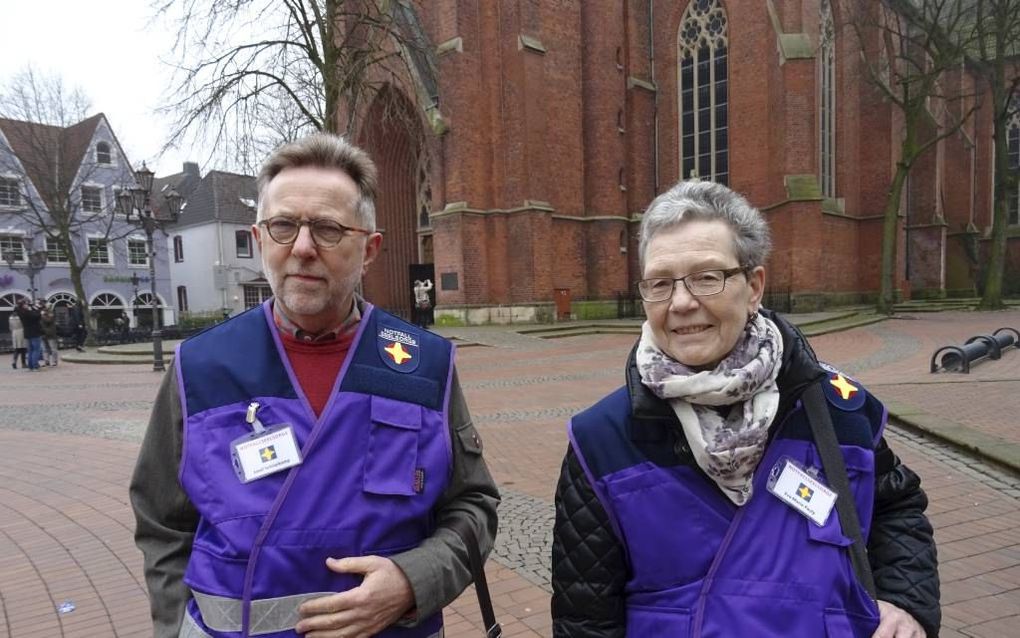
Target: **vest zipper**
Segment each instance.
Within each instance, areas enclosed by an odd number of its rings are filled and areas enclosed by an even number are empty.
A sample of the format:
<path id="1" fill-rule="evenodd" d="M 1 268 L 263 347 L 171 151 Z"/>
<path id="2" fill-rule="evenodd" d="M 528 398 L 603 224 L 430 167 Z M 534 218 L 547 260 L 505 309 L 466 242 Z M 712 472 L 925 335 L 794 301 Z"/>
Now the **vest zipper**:
<path id="1" fill-rule="evenodd" d="M 699 638 L 701 634 L 707 597 L 713 583 L 714 577 L 728 551 L 729 546 L 744 516 L 746 510 L 742 507 L 737 512 L 729 527 L 721 545 L 706 576 L 698 598 L 697 606 L 695 611 L 694 624 L 692 638 Z"/>

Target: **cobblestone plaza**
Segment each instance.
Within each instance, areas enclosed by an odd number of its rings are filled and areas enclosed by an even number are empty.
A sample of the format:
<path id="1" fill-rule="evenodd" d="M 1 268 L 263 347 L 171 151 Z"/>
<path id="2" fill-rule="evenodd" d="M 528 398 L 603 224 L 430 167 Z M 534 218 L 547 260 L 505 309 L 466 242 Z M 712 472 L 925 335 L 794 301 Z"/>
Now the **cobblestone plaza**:
<path id="1" fill-rule="evenodd" d="M 151 636 L 140 556 L 132 541 L 133 521 L 126 488 L 159 379 L 146 365 L 115 366 L 66 364 L 34 373 L 5 369 L 0 386 L 0 446 L 5 460 L 0 465 L 0 635 L 17 638 Z M 936 528 L 943 586 L 943 638 L 1014 636 L 1020 615 L 1020 477 L 1015 470 L 989 461 L 986 455 L 1009 462 L 1020 447 L 1020 351 L 1014 349 L 975 367 L 971 374 L 928 374 L 928 359 L 936 347 L 1004 326 L 1020 327 L 1020 312 L 915 314 L 810 340 L 820 357 L 854 375 L 888 404 L 897 421 L 887 433 L 894 450 L 920 474 L 931 501 L 929 513 Z M 627 334 L 601 334 L 546 340 L 505 329 L 451 329 L 443 332 L 477 346 L 459 350 L 459 372 L 473 417 L 484 440 L 486 457 L 503 494 L 498 542 L 487 569 L 498 615 L 507 636 L 551 636 L 549 614 L 549 557 L 553 519 L 552 500 L 566 439 L 567 418 L 621 384 L 623 363 L 635 337 Z M 447 637 L 480 636 L 480 622 L 472 589 L 446 610 Z M 961 451 L 960 445 L 980 450 L 981 454 Z"/>

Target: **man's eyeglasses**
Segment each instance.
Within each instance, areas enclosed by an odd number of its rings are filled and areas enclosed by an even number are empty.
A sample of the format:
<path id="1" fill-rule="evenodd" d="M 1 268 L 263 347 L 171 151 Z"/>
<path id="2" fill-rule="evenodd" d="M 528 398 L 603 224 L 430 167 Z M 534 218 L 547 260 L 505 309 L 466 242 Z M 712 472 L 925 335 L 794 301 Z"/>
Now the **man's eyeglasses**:
<path id="1" fill-rule="evenodd" d="M 682 282 L 690 294 L 694 296 L 710 296 L 724 292 L 726 279 L 746 271 L 742 266 L 730 269 L 716 270 L 708 270 L 692 273 L 680 278 L 649 278 L 637 282 L 638 291 L 644 301 L 651 302 L 660 302 L 670 299 L 673 295 L 677 282 Z"/>
<path id="2" fill-rule="evenodd" d="M 371 234 L 372 231 L 361 228 L 346 226 L 329 219 L 320 218 L 308 220 L 302 220 L 279 216 L 259 221 L 258 225 L 263 226 L 274 241 L 280 244 L 288 245 L 295 242 L 303 225 L 308 227 L 315 245 L 320 248 L 332 248 L 338 245 L 344 237 L 353 234 Z"/>

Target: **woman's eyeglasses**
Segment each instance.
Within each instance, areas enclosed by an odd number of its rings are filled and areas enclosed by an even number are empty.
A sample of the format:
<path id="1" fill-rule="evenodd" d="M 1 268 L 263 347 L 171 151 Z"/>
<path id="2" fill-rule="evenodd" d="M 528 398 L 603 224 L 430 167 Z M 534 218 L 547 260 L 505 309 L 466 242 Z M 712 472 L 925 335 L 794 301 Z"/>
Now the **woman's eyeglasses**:
<path id="1" fill-rule="evenodd" d="M 288 245 L 295 242 L 303 225 L 308 227 L 315 245 L 320 248 L 332 248 L 338 245 L 344 237 L 353 234 L 371 234 L 372 231 L 361 228 L 347 226 L 329 219 L 320 218 L 308 220 L 302 220 L 279 216 L 259 221 L 258 225 L 263 226 L 274 241 L 280 244 Z"/>
<path id="2" fill-rule="evenodd" d="M 725 288 L 726 280 L 735 275 L 746 271 L 742 266 L 736 268 L 716 270 L 708 270 L 692 273 L 680 278 L 649 278 L 637 282 L 638 291 L 643 300 L 649 302 L 660 302 L 672 298 L 676 283 L 681 281 L 692 296 L 709 296 L 721 293 Z"/>

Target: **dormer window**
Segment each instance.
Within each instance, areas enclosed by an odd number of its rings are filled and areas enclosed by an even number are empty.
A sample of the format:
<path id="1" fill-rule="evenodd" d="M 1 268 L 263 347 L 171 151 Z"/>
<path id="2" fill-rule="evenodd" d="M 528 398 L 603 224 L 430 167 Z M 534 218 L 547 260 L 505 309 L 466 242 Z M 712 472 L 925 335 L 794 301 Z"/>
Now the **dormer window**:
<path id="1" fill-rule="evenodd" d="M 112 164 L 111 146 L 105 142 L 99 142 L 96 146 L 96 163 L 107 165 Z"/>
<path id="2" fill-rule="evenodd" d="M 17 178 L 2 176 L 0 179 L 0 207 L 15 207 L 20 206 L 22 201 L 20 189 L 20 184 Z"/>

